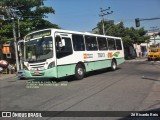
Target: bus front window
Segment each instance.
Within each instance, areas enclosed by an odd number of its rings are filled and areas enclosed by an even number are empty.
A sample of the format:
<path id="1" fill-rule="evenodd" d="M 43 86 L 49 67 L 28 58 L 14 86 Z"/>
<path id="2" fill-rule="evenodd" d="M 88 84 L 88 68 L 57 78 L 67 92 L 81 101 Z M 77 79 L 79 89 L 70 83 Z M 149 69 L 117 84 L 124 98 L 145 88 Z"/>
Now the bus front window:
<path id="1" fill-rule="evenodd" d="M 52 58 L 53 56 L 53 44 L 52 37 L 45 37 L 41 38 L 33 40 L 26 42 L 26 61 L 29 62 L 42 62 L 49 58 Z"/>

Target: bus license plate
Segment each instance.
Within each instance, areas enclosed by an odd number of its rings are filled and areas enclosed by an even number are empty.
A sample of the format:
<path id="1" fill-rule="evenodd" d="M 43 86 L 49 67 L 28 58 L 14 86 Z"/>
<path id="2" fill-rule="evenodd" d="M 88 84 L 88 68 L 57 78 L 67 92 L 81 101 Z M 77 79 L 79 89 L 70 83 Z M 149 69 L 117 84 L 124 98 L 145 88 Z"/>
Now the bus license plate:
<path id="1" fill-rule="evenodd" d="M 39 75 L 41 73 L 38 72 L 34 72 L 35 75 Z"/>

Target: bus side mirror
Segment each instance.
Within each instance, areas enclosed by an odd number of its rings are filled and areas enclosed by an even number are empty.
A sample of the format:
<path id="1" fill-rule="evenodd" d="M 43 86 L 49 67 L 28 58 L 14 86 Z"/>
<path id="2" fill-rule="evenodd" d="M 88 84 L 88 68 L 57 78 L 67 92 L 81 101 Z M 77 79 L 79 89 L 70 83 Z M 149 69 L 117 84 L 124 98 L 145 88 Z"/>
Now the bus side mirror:
<path id="1" fill-rule="evenodd" d="M 62 39 L 62 47 L 66 46 L 65 45 L 65 41 L 66 40 Z"/>
<path id="2" fill-rule="evenodd" d="M 60 48 L 61 47 L 64 47 L 65 45 L 65 40 L 63 38 L 59 43 Z"/>

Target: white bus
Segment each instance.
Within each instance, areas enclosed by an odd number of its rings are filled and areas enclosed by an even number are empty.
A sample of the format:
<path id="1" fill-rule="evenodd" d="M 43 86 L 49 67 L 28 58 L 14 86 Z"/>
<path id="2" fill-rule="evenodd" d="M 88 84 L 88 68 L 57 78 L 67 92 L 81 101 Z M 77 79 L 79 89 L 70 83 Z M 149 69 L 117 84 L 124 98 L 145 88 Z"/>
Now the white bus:
<path id="1" fill-rule="evenodd" d="M 77 79 L 83 79 L 86 72 L 92 71 L 96 70 L 110 67 L 113 70 L 117 69 L 117 65 L 118 65 L 124 62 L 124 50 L 122 40 L 120 37 L 107 36 L 94 34 L 83 32 L 79 32 L 66 30 L 54 29 L 50 28 L 52 29 L 46 29 L 37 31 L 29 34 L 25 36 L 24 41 L 24 58 L 25 74 L 26 78 L 58 78 L 66 76 L 74 75 Z"/>

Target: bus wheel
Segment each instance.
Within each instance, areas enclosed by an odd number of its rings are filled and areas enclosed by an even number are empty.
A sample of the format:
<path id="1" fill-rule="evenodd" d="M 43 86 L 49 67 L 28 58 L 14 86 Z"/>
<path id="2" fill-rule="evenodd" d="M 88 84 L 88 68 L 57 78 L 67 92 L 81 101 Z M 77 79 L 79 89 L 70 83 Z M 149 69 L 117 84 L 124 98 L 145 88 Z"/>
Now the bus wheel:
<path id="1" fill-rule="evenodd" d="M 75 70 L 75 78 L 79 80 L 83 79 L 85 74 L 85 69 L 81 64 L 77 64 Z"/>
<path id="2" fill-rule="evenodd" d="M 116 60 L 112 60 L 111 67 L 112 72 L 113 71 L 117 69 L 117 65 Z"/>

